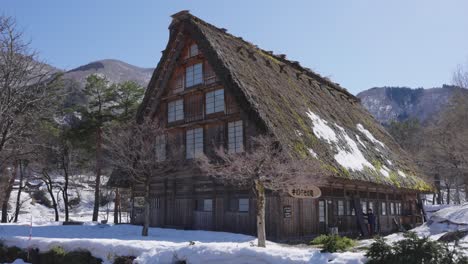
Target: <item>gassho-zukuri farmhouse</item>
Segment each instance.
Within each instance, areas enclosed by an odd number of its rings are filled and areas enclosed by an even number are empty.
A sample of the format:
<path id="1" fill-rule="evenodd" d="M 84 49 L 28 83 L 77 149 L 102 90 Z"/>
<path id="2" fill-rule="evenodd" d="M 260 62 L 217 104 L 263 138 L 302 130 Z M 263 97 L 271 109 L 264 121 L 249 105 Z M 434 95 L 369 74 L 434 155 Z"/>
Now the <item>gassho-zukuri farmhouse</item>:
<path id="1" fill-rule="evenodd" d="M 421 212 L 418 206 L 418 194 L 431 191 L 432 187 L 419 177 L 419 173 L 412 160 L 360 104 L 358 99 L 343 88 L 282 55 L 276 55 L 210 24 L 182 10 L 172 16 L 169 41 L 153 74 L 137 116 L 139 121 L 150 118 L 164 127 L 167 133 L 156 148 L 167 159 L 186 160 L 188 165 L 151 181 L 150 226 L 186 229 L 197 229 L 256 234 L 256 201 L 251 191 L 227 186 L 202 173 L 189 161 L 217 146 L 223 146 L 230 152 L 250 151 L 248 141 L 253 136 L 268 133 L 273 134 L 283 146 L 297 155 L 319 160 L 330 173 L 324 184 L 317 185 L 313 182 L 296 192 L 267 192 L 266 205 L 266 230 L 268 239 L 279 240 L 299 239 L 329 232 L 330 228 L 342 234 L 351 235 L 361 233 L 363 212 L 371 208 L 376 216 L 376 228 L 383 233 L 391 232 L 403 224 L 414 226 L 421 222 Z M 132 223 L 141 224 L 143 220 L 142 189 L 118 173 L 114 173 L 109 184 L 114 187 L 129 188 L 133 191 Z"/>

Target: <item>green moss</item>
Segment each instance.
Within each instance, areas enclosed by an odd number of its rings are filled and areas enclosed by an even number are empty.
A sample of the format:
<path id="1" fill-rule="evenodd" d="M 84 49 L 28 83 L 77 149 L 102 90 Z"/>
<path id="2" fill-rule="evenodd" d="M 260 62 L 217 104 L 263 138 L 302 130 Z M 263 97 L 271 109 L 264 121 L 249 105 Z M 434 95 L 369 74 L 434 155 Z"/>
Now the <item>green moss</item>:
<path id="1" fill-rule="evenodd" d="M 267 59 L 268 59 L 274 63 L 277 64 L 281 64 L 281 60 L 280 62 L 278 59 L 271 55 L 261 50 L 258 50 L 258 53 Z"/>
<path id="2" fill-rule="evenodd" d="M 337 175 L 340 175 L 340 173 L 338 169 L 331 165 L 324 162 L 322 162 L 321 167 L 323 170 L 331 172 Z"/>
<path id="3" fill-rule="evenodd" d="M 294 141 L 293 149 L 295 153 L 299 154 L 301 158 L 306 158 L 308 155 L 308 150 L 304 143 L 302 141 L 296 140 L 298 141 Z"/>
<path id="4" fill-rule="evenodd" d="M 340 166 L 340 171 L 343 176 L 348 179 L 351 179 L 351 175 L 349 171 L 349 170 L 342 166 Z"/>
<path id="5" fill-rule="evenodd" d="M 382 163 L 378 160 L 374 160 L 373 159 L 372 164 L 376 170 L 380 170 L 382 167 Z"/>
<path id="6" fill-rule="evenodd" d="M 401 184 L 398 176 L 396 172 L 391 171 L 389 174 L 389 178 L 393 185 L 397 186 L 395 187 L 401 188 Z"/>

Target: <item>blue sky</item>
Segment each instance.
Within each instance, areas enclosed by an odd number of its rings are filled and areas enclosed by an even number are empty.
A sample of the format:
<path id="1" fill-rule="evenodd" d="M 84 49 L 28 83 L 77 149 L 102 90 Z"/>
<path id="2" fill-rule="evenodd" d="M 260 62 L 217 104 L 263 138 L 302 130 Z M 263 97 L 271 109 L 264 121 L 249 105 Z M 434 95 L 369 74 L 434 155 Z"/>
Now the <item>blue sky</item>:
<path id="1" fill-rule="evenodd" d="M 86 0 L 74 1 L 52 0 L 0 0 L 0 14 L 15 16 L 27 36 L 46 62 L 63 69 L 71 69 L 95 60 L 111 58 L 121 60 L 142 67 L 155 67 L 167 42 L 170 15 L 184 9 L 189 9 L 191 13 L 211 23 L 228 29 L 230 33 L 241 36 L 267 50 L 287 54 L 289 59 L 295 60 L 342 85 L 353 93 L 376 86 L 434 87 L 451 82 L 451 75 L 457 65 L 468 62 L 468 1 L 404 0 L 381 1 L 369 0 L 349 1 L 345 0 L 301 1 L 256 1 L 252 0 L 222 1 L 218 0 L 190 1 L 174 0 L 168 1 L 146 0 Z"/>

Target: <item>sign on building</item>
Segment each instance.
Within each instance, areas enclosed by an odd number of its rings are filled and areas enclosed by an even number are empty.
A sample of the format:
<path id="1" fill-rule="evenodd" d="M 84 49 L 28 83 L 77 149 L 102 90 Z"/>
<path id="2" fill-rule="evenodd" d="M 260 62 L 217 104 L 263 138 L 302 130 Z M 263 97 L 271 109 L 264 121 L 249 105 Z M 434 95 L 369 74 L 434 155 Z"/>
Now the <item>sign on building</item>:
<path id="1" fill-rule="evenodd" d="M 321 196 L 321 190 L 316 186 L 310 185 L 310 186 L 294 188 L 290 188 L 288 191 L 288 192 L 292 197 L 299 198 L 317 198 Z"/>

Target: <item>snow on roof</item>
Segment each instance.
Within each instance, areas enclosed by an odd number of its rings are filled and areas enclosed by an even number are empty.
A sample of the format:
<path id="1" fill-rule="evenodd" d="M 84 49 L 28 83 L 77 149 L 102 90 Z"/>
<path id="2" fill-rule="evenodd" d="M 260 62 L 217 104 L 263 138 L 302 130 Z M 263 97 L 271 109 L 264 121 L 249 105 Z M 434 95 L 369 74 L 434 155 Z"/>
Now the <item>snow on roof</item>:
<path id="1" fill-rule="evenodd" d="M 403 171 L 399 170 L 398 169 L 398 174 L 402 177 L 406 178 L 407 177 L 405 173 Z"/>
<path id="2" fill-rule="evenodd" d="M 359 149 L 357 144 L 346 132 L 344 128 L 334 123 L 329 126 L 327 121 L 321 118 L 310 110 L 306 113 L 312 121 L 313 125 L 312 129 L 314 134 L 319 138 L 326 140 L 329 144 L 333 145 L 337 153 L 334 158 L 339 164 L 348 169 L 362 171 L 365 166 L 375 170 L 374 166 L 367 160 Z M 334 130 L 331 126 L 335 127 Z"/>
<path id="3" fill-rule="evenodd" d="M 328 127 L 328 123 L 326 120 L 322 119 L 311 111 L 310 110 L 305 114 L 307 114 L 314 124 L 312 129 L 313 129 L 314 134 L 318 137 L 326 140 L 330 143 L 337 143 L 338 139 L 334 130 L 329 126 Z"/>
<path id="4" fill-rule="evenodd" d="M 313 149 L 309 148 L 308 149 L 309 154 L 310 153 L 312 157 L 317 158 L 317 154 L 316 153 Z"/>
<path id="5" fill-rule="evenodd" d="M 362 124 L 357 124 L 357 129 L 367 137 L 371 142 L 376 143 L 382 146 L 383 147 L 385 147 L 385 145 L 380 141 L 375 138 L 368 130 L 364 128 Z"/>
<path id="6" fill-rule="evenodd" d="M 382 166 L 381 170 L 380 168 L 380 173 L 386 177 L 389 178 L 390 174 L 390 171 L 388 167 L 384 166 Z"/>

